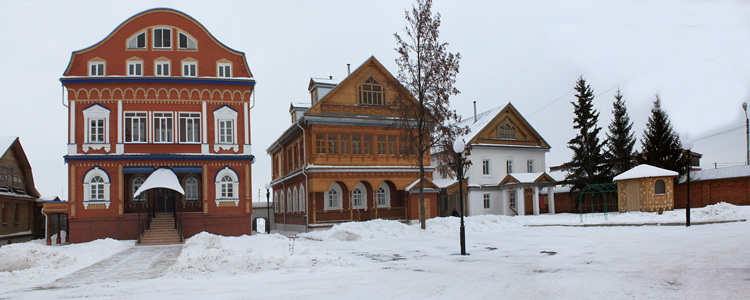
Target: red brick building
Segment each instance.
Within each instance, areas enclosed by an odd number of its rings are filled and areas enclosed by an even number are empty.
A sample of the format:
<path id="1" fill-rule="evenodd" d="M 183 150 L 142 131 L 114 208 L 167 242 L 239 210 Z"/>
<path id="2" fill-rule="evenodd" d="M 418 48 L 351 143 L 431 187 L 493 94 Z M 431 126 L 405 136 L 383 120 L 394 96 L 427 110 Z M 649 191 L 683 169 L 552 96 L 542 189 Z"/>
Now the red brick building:
<path id="1" fill-rule="evenodd" d="M 750 205 L 750 165 L 733 167 L 701 170 L 694 170 L 690 172 L 690 199 L 692 208 L 701 207 L 716 204 L 720 202 L 724 202 L 736 205 Z M 682 175 L 675 187 L 675 208 L 686 208 L 687 190 L 686 176 Z"/>
<path id="2" fill-rule="evenodd" d="M 254 157 L 251 153 L 250 125 L 251 96 L 255 82 L 247 64 L 244 53 L 231 49 L 219 41 L 199 22 L 186 14 L 175 10 L 160 8 L 142 12 L 126 20 L 100 41 L 90 47 L 73 52 L 68 66 L 61 79 L 68 99 L 69 117 L 68 153 L 64 158 L 68 165 L 70 242 L 83 242 L 101 238 L 136 239 L 139 235 L 139 225 L 148 213 L 153 216 L 173 216 L 180 219 L 183 236 L 188 237 L 202 231 L 225 235 L 251 234 L 251 167 Z M 134 198 L 135 191 L 146 182 L 154 171 L 166 167 L 182 188 L 156 187 Z"/>

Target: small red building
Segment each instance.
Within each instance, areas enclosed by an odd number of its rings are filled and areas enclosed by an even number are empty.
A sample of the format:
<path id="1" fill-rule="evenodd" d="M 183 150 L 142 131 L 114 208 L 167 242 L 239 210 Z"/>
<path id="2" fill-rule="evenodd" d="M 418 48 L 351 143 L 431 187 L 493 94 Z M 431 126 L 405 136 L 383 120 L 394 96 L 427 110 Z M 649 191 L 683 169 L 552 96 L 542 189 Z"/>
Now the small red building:
<path id="1" fill-rule="evenodd" d="M 219 41 L 199 22 L 186 14 L 175 10 L 160 8 L 142 12 L 126 20 L 100 41 L 90 47 L 73 52 L 68 66 L 61 79 L 68 99 L 69 117 L 68 153 L 64 158 L 68 165 L 70 242 L 83 242 L 101 238 L 136 239 L 145 227 L 143 222 L 147 215 L 157 218 L 174 218 L 182 239 L 203 231 L 224 235 L 251 234 L 251 169 L 254 158 L 251 152 L 250 125 L 251 96 L 255 82 L 247 64 L 244 53 L 231 49 Z M 151 174 L 157 169 L 167 169 L 180 187 L 155 187 L 133 198 L 138 188 L 148 182 Z"/>

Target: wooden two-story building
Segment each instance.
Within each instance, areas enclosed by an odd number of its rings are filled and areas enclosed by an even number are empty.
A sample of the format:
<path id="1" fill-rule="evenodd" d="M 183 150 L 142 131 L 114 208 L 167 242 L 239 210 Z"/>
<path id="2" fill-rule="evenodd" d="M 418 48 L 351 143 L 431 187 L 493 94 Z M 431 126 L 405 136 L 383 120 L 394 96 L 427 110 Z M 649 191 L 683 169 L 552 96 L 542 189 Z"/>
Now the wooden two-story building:
<path id="1" fill-rule="evenodd" d="M 416 166 L 416 158 L 407 151 L 409 145 L 403 137 L 404 128 L 398 126 L 399 111 L 391 105 L 397 93 L 408 94 L 393 76 L 372 56 L 342 80 L 312 78 L 309 83 L 310 101 L 306 103 L 293 103 L 290 108 L 292 123 L 267 150 L 273 161 L 271 186 L 276 210 L 274 229 L 302 231 L 328 226 L 341 222 L 370 220 L 374 219 L 419 220 L 418 199 L 418 189 L 409 187 L 419 178 L 419 170 Z M 425 186 L 432 187 L 426 195 L 427 218 L 437 216 L 436 196 L 437 192 L 435 185 L 428 182 Z M 433 168 L 428 166 L 427 178 L 431 180 Z M 425 157 L 425 165 L 429 166 L 429 155 Z"/>
<path id="2" fill-rule="evenodd" d="M 83 242 L 100 238 L 137 239 L 140 223 L 148 212 L 151 216 L 174 216 L 180 219 L 183 236 L 188 237 L 202 231 L 225 235 L 251 234 L 251 167 L 254 157 L 251 152 L 250 127 L 251 98 L 255 81 L 243 53 L 230 48 L 216 39 L 201 23 L 184 13 L 171 9 L 159 8 L 144 11 L 124 21 L 108 35 L 92 46 L 73 52 L 68 66 L 61 79 L 66 93 L 69 118 L 68 154 L 64 157 L 68 167 L 68 215 L 70 227 L 69 238 L 71 242 Z M 152 188 L 134 197 L 139 188 L 145 185 Z M 160 173 L 156 179 L 150 175 Z"/>
<path id="3" fill-rule="evenodd" d="M 44 233 L 42 225 L 43 221 L 40 211 L 41 205 L 38 200 L 39 195 L 35 188 L 30 164 L 21 145 L 18 137 L 0 137 L 0 245 L 18 242 L 27 241 Z"/>

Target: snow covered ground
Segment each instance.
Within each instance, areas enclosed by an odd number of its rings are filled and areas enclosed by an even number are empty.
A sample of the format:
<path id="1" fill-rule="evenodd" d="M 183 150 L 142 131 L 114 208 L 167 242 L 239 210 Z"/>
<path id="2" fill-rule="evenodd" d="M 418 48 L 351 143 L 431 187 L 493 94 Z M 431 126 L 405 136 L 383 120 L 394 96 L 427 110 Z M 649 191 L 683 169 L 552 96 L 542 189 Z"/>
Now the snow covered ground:
<path id="1" fill-rule="evenodd" d="M 64 246 L 44 246 L 39 241 L 0 247 L 0 299 L 116 298 L 121 299 L 262 299 L 299 299 L 305 297 L 313 299 L 689 299 L 748 299 L 750 291 L 750 222 L 739 222 L 690 226 L 612 226 L 590 227 L 553 226 L 538 227 L 525 225 L 581 225 L 581 217 L 572 213 L 523 217 L 483 216 L 466 218 L 468 256 L 459 255 L 458 218 L 436 218 L 428 221 L 427 230 L 383 220 L 338 225 L 330 230 L 301 234 L 292 239 L 280 234 L 224 237 L 203 233 L 188 239 L 172 267 L 151 269 L 130 262 L 119 267 L 127 276 L 119 276 L 108 261 L 127 255 L 172 251 L 154 247 L 133 247 L 133 241 L 100 240 L 88 243 Z M 635 213 L 585 216 L 584 224 L 670 224 L 684 222 L 685 210 L 676 210 L 659 215 L 652 213 Z M 742 220 L 750 216 L 750 207 L 719 204 L 691 211 L 692 222 Z M 109 266 L 96 273 L 98 265 Z"/>

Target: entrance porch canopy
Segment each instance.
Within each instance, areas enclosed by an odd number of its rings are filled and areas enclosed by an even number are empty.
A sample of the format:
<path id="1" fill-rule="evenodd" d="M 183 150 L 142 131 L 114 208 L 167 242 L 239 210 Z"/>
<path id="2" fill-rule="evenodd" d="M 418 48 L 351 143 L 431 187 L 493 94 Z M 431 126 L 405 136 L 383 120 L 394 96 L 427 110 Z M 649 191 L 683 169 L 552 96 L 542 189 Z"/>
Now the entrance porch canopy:
<path id="1" fill-rule="evenodd" d="M 133 197 L 137 197 L 143 192 L 150 189 L 159 188 L 165 188 L 173 190 L 183 195 L 186 194 L 185 193 L 178 180 L 177 177 L 173 171 L 167 168 L 161 168 L 156 170 L 146 179 L 142 185 L 138 188 Z"/>

